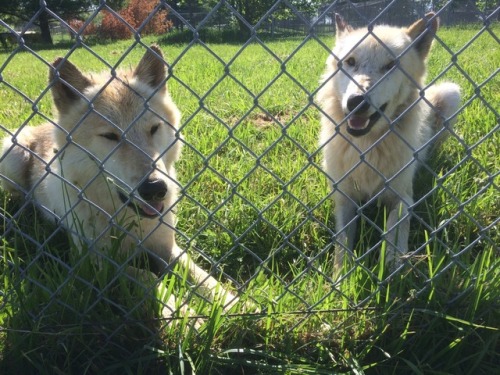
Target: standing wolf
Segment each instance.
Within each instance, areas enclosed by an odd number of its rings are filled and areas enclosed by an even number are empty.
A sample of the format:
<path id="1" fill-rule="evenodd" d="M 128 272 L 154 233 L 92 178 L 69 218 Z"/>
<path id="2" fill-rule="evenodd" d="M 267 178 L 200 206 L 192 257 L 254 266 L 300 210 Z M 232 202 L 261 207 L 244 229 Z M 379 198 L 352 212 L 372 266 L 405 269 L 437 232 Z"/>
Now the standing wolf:
<path id="1" fill-rule="evenodd" d="M 175 261 L 188 268 L 191 279 L 207 288 L 213 296 L 219 288 L 217 281 L 191 262 L 186 253 L 177 246 L 175 239 L 175 218 L 171 208 L 176 204 L 178 187 L 174 165 L 181 151 L 181 141 L 178 131 L 180 113 L 167 91 L 165 65 L 159 47 L 151 46 L 134 71 L 118 72 L 114 77 L 106 73 L 89 76 L 84 75 L 73 65 L 64 59 L 58 58 L 50 69 L 49 81 L 58 115 L 57 121 L 36 127 L 25 127 L 3 141 L 0 163 L 0 179 L 5 189 L 15 193 L 32 197 L 46 218 L 60 223 L 72 234 L 74 242 L 81 250 L 89 248 L 104 253 L 111 248 L 111 238 L 119 233 L 126 233 L 119 248 L 127 254 L 134 254 L 138 245 L 156 255 L 157 260 Z M 232 299 L 232 295 L 228 293 L 226 303 Z"/>
<path id="2" fill-rule="evenodd" d="M 361 202 L 380 198 L 388 210 L 386 241 L 387 247 L 386 262 L 395 265 L 408 250 L 410 215 L 408 210 L 413 204 L 413 179 L 419 161 L 425 160 L 430 144 L 452 125 L 460 100 L 460 89 L 453 82 L 425 87 L 426 60 L 439 24 L 437 16 L 433 13 L 428 14 L 405 29 L 383 25 L 375 26 L 371 32 L 366 28 L 354 29 L 340 16 L 336 14 L 336 43 L 329 58 L 318 97 L 322 107 L 322 128 L 319 145 L 324 148 L 324 167 L 334 191 L 337 241 L 335 260 L 335 267 L 337 271 L 342 267 L 345 251 L 352 253 L 356 228 L 356 213 Z"/>

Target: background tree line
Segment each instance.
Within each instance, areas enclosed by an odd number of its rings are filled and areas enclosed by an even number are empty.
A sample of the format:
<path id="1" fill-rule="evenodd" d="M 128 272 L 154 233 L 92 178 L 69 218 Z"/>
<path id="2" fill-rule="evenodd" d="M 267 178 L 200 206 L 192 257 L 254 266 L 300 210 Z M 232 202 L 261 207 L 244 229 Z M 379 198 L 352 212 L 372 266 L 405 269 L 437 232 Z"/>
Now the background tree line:
<path id="1" fill-rule="evenodd" d="M 5 25 L 30 24 L 40 28 L 40 35 L 43 42 L 49 44 L 53 44 L 50 28 L 50 22 L 54 19 L 52 13 L 67 22 L 73 21 L 69 24 L 74 29 L 83 24 L 84 20 L 102 3 L 98 0 L 46 0 L 42 2 L 38 0 L 0 0 L 0 17 Z M 237 24 L 240 32 L 245 35 L 250 32 L 248 26 L 256 23 L 273 7 L 272 19 L 284 19 L 294 16 L 295 10 L 306 16 L 311 17 L 317 13 L 318 9 L 325 8 L 331 4 L 344 5 L 359 5 L 363 3 L 373 3 L 373 0 L 348 0 L 332 1 L 310 0 L 289 0 L 288 2 L 294 9 L 274 0 L 227 0 L 226 2 L 239 13 L 241 17 L 234 16 L 228 7 L 222 6 L 219 10 L 222 16 L 226 15 L 228 19 L 233 18 Z M 147 11 L 151 11 L 160 1 L 160 0 L 107 0 L 106 5 L 118 13 L 134 28 L 138 27 L 147 15 Z M 189 0 L 171 1 L 161 0 L 163 4 L 177 12 L 187 14 L 202 10 L 207 12 L 219 3 L 219 0 Z M 87 32 L 103 33 L 102 37 L 129 36 L 130 29 L 116 17 L 104 14 L 99 21 L 104 23 L 104 28 L 99 29 L 95 23 Z M 452 7 L 470 6 L 480 10 L 493 9 L 498 6 L 497 0 L 454 0 L 448 5 Z M 166 9 L 156 20 L 156 29 L 162 32 L 167 31 L 171 25 L 166 18 Z M 440 8 L 449 0 L 415 0 L 414 2 L 429 8 Z M 179 19 L 174 15 L 169 18 L 174 25 L 179 25 Z M 106 25 L 110 26 L 114 31 L 106 33 Z M 164 27 L 160 27 L 162 22 L 168 23 Z M 46 3 L 46 8 L 41 7 L 41 3 Z M 74 20 L 81 20 L 80 24 Z M 139 10 L 143 12 L 138 15 Z M 134 12 L 133 16 L 129 15 Z"/>

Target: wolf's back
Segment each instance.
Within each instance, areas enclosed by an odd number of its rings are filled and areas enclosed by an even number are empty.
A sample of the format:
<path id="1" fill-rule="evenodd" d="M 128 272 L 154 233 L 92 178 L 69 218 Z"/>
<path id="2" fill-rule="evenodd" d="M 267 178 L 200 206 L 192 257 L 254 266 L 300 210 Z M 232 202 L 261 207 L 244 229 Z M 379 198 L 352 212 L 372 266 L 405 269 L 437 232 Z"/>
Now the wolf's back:
<path id="1" fill-rule="evenodd" d="M 1 141 L 0 164 L 0 182 L 3 189 L 15 195 L 24 195 L 32 188 L 33 182 L 38 180 L 45 171 L 50 154 L 53 150 L 54 146 L 51 138 L 53 124 L 47 124 L 36 127 L 25 127 L 18 133 L 10 137 L 6 137 Z"/>

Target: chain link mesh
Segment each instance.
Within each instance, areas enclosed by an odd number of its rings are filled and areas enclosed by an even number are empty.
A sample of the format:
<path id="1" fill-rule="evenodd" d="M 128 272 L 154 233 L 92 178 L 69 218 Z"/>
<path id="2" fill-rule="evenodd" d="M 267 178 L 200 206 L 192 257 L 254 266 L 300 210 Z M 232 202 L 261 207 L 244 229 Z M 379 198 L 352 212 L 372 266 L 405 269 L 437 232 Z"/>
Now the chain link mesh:
<path id="1" fill-rule="evenodd" d="M 313 16 L 301 11 L 294 1 L 275 1 L 254 24 L 229 1 L 219 1 L 200 12 L 184 12 L 169 2 L 161 2 L 138 27 L 128 24 L 123 15 L 103 0 L 88 10 L 80 30 L 74 30 L 66 19 L 43 1 L 34 16 L 20 29 L 1 19 L 3 49 L 0 66 L 0 92 L 3 97 L 0 135 L 16 142 L 20 129 L 46 122 L 63 131 L 50 108 L 50 92 L 56 81 L 42 85 L 55 55 L 27 38 L 45 14 L 62 31 L 63 59 L 70 61 L 79 53 L 96 66 L 77 66 L 85 71 L 109 70 L 111 77 L 105 86 L 117 79 L 117 71 L 148 49 L 154 38 L 140 36 L 159 10 L 166 10 L 175 29 L 182 24 L 182 34 L 190 39 L 180 46 L 158 36 L 165 57 L 169 90 L 183 115 L 179 130 L 184 148 L 177 169 L 180 193 L 172 208 L 177 212 L 176 239 L 196 263 L 245 300 L 238 310 L 222 313 L 231 319 L 249 319 L 277 316 L 289 321 L 283 330 L 292 334 L 308 324 L 335 332 L 352 328 L 360 311 L 377 313 L 381 293 L 396 293 L 393 283 L 401 283 L 411 273 L 414 281 L 406 296 L 410 303 L 456 272 L 474 273 L 475 259 L 489 249 L 498 257 L 499 192 L 498 149 L 499 109 L 498 100 L 498 67 L 472 77 L 468 66 L 464 66 L 462 56 L 482 38 L 488 38 L 491 49 L 499 48 L 498 25 L 499 8 L 479 10 L 470 0 L 463 14 L 449 3 L 437 11 L 446 26 L 462 15 L 467 23 L 473 17 L 475 33 L 462 45 L 438 34 L 433 45 L 444 55 L 430 75 L 429 85 L 455 74 L 466 86 L 458 115 L 460 120 L 447 141 L 449 156 L 440 154 L 423 163 L 417 177 L 415 202 L 408 211 L 412 219 L 411 247 L 416 257 L 409 269 L 385 270 L 376 262 L 385 232 L 383 208 L 375 207 L 379 194 L 357 208 L 361 239 L 353 257 L 355 264 L 339 279 L 334 279 L 332 264 L 336 236 L 330 190 L 321 163 L 323 146 L 317 144 L 319 114 L 326 115 L 315 97 L 323 84 L 318 82 L 327 56 L 331 53 L 334 12 L 340 12 L 354 26 L 368 25 L 368 35 L 377 38 L 372 26 L 385 21 L 407 25 L 425 13 L 424 1 L 405 14 L 396 1 L 364 2 L 336 1 L 316 9 Z M 197 284 L 187 281 L 184 269 L 163 261 L 161 277 L 127 272 L 129 265 L 143 262 L 138 250 L 123 257 L 109 251 L 98 251 L 83 237 L 79 253 L 60 224 L 44 223 L 39 212 L 50 208 L 33 206 L 33 191 L 44 183 L 42 178 L 27 194 L 27 200 L 14 200 L 3 194 L 5 210 L 1 211 L 3 283 L 0 307 L 9 309 L 35 290 L 38 296 L 22 313 L 43 326 L 47 316 L 60 313 L 60 326 L 50 319 L 43 332 L 71 332 L 74 320 L 92 328 L 89 335 L 102 335 L 101 348 L 94 348 L 97 359 L 106 345 L 128 345 L 131 334 L 152 343 L 177 320 L 197 331 L 210 317 L 212 301 Z M 83 30 L 101 17 L 105 10 L 133 33 L 131 40 L 109 45 L 112 53 L 102 57 L 99 47 Z M 229 25 L 243 29 L 249 37 L 224 49 L 208 41 L 210 29 L 223 29 Z M 468 133 L 469 124 L 463 119 L 480 106 L 482 118 L 474 118 L 481 124 L 475 134 Z M 444 304 L 451 305 L 469 293 L 473 286 L 452 290 Z M 115 236 L 130 230 L 118 221 L 118 212 L 109 218 Z M 38 77 L 35 89 L 19 85 L 18 74 Z M 241 62 L 256 52 L 262 54 L 262 61 L 250 68 Z M 470 186 L 459 186 L 461 173 L 477 173 Z M 272 43 L 283 34 L 293 42 L 284 50 Z M 18 70 L 21 58 L 29 58 L 37 68 Z M 133 121 L 124 132 L 123 142 L 134 145 L 132 136 L 128 137 L 135 125 Z M 88 253 L 98 252 L 105 265 L 96 267 Z M 94 113 L 93 101 L 78 93 L 89 105 L 84 117 Z M 432 264 L 431 252 L 440 253 L 443 264 Z M 99 210 L 97 203 L 86 198 L 82 187 L 81 199 Z M 326 316 L 334 313 L 344 316 L 334 324 Z M 112 151 L 101 162 L 100 171 L 114 156 Z M 497 275 L 498 262 L 492 262 L 487 271 Z M 70 145 L 77 126 L 65 136 Z M 395 312 L 388 321 L 400 319 L 403 313 Z M 357 280 L 356 292 L 345 285 Z M 144 110 L 138 117 L 151 109 L 146 98 Z M 193 59 L 204 60 L 194 68 Z M 51 163 L 46 166 L 47 175 L 51 173 Z M 182 297 L 174 303 L 169 296 Z M 317 288 L 324 288 L 317 299 Z M 0 179 L 12 183 L 4 174 Z M 98 174 L 87 182 L 92 185 Z M 100 320 L 99 314 L 110 313 Z M 5 326 L 6 331 L 19 329 Z"/>

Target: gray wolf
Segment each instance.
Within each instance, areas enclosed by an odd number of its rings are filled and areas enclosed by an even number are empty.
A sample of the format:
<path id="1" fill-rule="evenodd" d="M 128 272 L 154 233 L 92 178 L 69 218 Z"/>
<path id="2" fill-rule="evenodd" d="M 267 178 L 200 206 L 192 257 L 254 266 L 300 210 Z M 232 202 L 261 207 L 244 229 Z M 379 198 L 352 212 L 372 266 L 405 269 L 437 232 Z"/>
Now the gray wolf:
<path id="1" fill-rule="evenodd" d="M 146 249 L 160 265 L 177 262 L 188 269 L 190 277 L 213 297 L 222 293 L 226 305 L 234 301 L 232 294 L 224 291 L 215 279 L 191 261 L 188 255 L 177 244 L 175 238 L 176 221 L 173 209 L 178 199 L 178 184 L 174 165 L 180 156 L 182 141 L 178 129 L 180 114 L 166 87 L 166 68 L 160 48 L 152 45 L 134 70 L 86 75 L 70 62 L 62 58 L 57 59 L 50 68 L 49 83 L 58 116 L 56 121 L 33 127 L 24 127 L 3 140 L 1 151 L 0 179 L 5 190 L 33 200 L 46 219 L 61 225 L 72 235 L 73 241 L 80 250 L 110 256 L 106 253 L 112 246 L 112 237 L 121 237 L 120 252 L 134 255 L 140 249 Z"/>
<path id="2" fill-rule="evenodd" d="M 425 160 L 430 148 L 436 139 L 442 139 L 456 120 L 456 114 L 460 101 L 460 88 L 453 83 L 445 82 L 427 87 L 425 83 L 426 61 L 439 24 L 438 16 L 429 12 L 426 16 L 407 27 L 400 28 L 383 25 L 375 26 L 371 32 L 366 28 L 355 29 L 340 16 L 336 15 L 336 41 L 332 52 L 328 58 L 318 97 L 321 107 L 322 127 L 319 141 L 324 153 L 324 168 L 332 188 L 335 206 L 336 236 L 335 270 L 341 269 L 346 251 L 352 256 L 356 226 L 357 211 L 362 203 L 380 200 L 387 208 L 386 232 L 382 235 L 386 242 L 386 262 L 393 268 L 401 264 L 401 257 L 407 253 L 410 221 L 410 209 L 414 203 L 413 196 L 413 180 L 418 164 Z"/>

